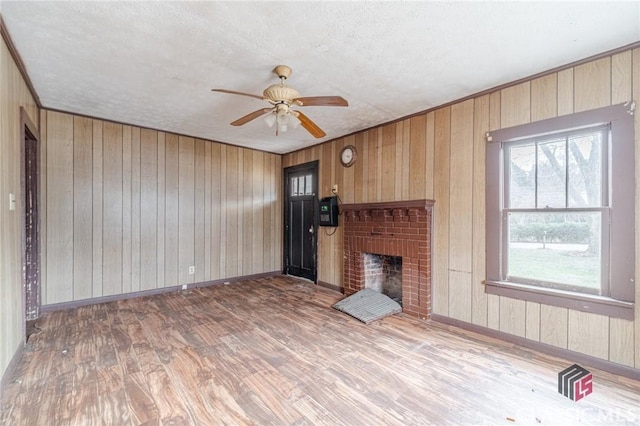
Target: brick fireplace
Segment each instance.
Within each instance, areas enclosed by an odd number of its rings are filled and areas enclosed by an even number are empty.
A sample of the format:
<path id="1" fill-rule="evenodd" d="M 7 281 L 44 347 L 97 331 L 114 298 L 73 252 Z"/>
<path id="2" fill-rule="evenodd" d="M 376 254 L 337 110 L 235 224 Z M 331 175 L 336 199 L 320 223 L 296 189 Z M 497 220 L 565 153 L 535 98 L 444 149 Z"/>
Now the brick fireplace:
<path id="1" fill-rule="evenodd" d="M 402 300 L 403 312 L 419 318 L 428 319 L 431 313 L 431 252 L 432 200 L 413 200 L 409 201 L 340 205 L 344 220 L 344 293 L 349 295 L 365 288 L 365 278 L 366 274 L 364 256 L 367 253 L 386 256 L 402 257 Z"/>

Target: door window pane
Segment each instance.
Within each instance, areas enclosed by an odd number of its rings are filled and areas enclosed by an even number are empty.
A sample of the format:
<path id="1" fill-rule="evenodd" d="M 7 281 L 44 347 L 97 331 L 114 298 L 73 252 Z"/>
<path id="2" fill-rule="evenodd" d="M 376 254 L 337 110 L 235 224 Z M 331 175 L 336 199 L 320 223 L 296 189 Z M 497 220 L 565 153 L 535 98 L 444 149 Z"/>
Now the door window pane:
<path id="1" fill-rule="evenodd" d="M 313 195 L 312 175 L 306 175 L 304 176 L 290 177 L 291 187 L 291 196 L 298 196 Z"/>
<path id="2" fill-rule="evenodd" d="M 312 175 L 306 175 L 305 178 L 305 190 L 304 194 L 307 195 L 312 195 Z"/>

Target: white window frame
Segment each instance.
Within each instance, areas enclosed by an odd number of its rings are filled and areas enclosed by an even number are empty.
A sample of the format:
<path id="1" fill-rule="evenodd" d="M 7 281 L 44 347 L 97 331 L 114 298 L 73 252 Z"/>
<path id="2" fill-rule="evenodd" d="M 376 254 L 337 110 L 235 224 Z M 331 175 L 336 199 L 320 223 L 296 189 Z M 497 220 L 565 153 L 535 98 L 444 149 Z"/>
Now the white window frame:
<path id="1" fill-rule="evenodd" d="M 625 103 L 494 131 L 487 133 L 486 179 L 487 249 L 487 278 L 484 284 L 487 293 L 493 294 L 632 320 L 634 316 L 635 272 L 635 179 L 634 102 Z M 609 128 L 609 137 L 604 152 L 602 203 L 596 209 L 602 212 L 602 227 L 601 268 L 603 272 L 601 280 L 601 294 L 590 294 L 579 289 L 561 289 L 536 285 L 508 277 L 506 271 L 506 253 L 508 245 L 507 225 L 508 213 L 514 210 L 505 208 L 507 204 L 505 187 L 507 181 L 505 149 L 523 141 L 603 125 Z M 595 208 L 565 208 L 556 211 L 589 211 Z M 538 209 L 539 213 L 556 210 Z"/>

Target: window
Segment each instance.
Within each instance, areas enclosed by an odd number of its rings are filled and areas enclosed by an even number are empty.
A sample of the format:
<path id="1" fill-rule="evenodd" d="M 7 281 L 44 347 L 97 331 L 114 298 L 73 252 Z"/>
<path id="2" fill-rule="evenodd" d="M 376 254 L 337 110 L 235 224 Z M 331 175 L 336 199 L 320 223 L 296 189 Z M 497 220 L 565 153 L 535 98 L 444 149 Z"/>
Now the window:
<path id="1" fill-rule="evenodd" d="M 603 217 L 608 215 L 606 188 L 606 164 L 603 160 L 607 157 L 608 125 L 595 128 L 578 130 L 511 143 L 504 146 L 504 210 L 506 218 L 502 225 L 502 232 L 506 237 L 506 247 L 504 251 L 507 281 L 513 280 L 534 285 L 597 294 L 602 294 L 602 286 L 608 281 L 601 276 L 608 276 L 607 264 L 602 262 L 602 243 L 608 241 L 607 228 L 602 226 Z"/>
<path id="2" fill-rule="evenodd" d="M 487 159 L 487 292 L 564 307 L 632 319 L 635 269 L 634 161 L 633 104 L 622 104 L 496 131 L 488 134 Z"/>
<path id="3" fill-rule="evenodd" d="M 290 179 L 291 183 L 291 196 L 300 196 L 311 195 L 313 194 L 312 181 L 312 175 L 307 175 L 303 176 L 295 176 Z"/>

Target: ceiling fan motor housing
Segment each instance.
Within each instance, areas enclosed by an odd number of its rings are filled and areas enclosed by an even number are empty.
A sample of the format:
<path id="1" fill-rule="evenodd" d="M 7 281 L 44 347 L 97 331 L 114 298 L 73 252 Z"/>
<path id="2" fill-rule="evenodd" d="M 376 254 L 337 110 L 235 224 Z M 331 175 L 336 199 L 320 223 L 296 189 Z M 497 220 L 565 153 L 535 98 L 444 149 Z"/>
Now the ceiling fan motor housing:
<path id="1" fill-rule="evenodd" d="M 273 84 L 263 91 L 263 96 L 272 102 L 277 103 L 284 102 L 291 105 L 293 99 L 299 98 L 300 94 L 294 89 L 286 85 L 282 84 Z"/>

